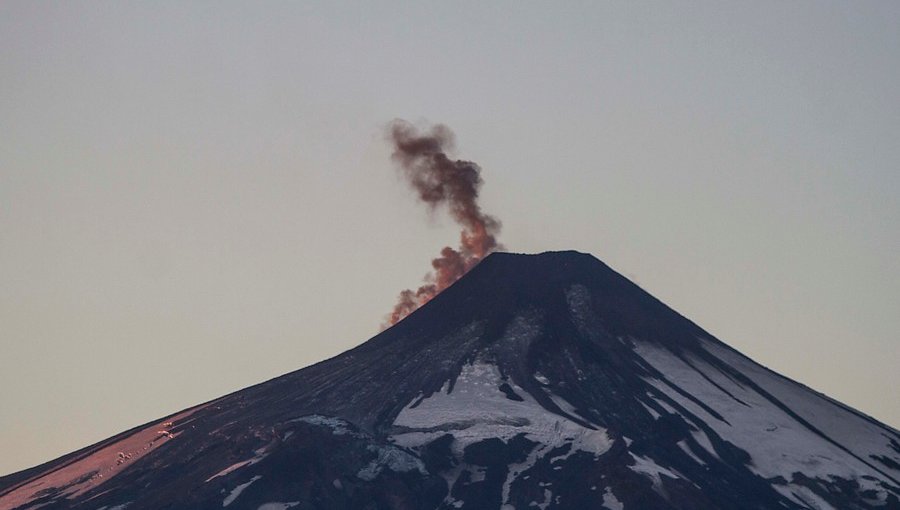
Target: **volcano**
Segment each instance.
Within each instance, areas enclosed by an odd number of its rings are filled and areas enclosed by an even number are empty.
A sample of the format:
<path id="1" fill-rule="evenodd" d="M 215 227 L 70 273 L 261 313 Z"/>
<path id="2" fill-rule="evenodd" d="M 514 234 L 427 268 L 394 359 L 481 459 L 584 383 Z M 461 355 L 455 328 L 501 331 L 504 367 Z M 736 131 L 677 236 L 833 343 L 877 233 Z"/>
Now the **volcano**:
<path id="1" fill-rule="evenodd" d="M 450 287 L 396 325 L 355 348 L 333 358 L 128 431 L 35 468 L 0 478 L 0 509 L 256 509 L 263 510 L 298 509 L 900 509 L 900 432 L 760 365 L 721 342 L 590 255 L 574 252 L 554 252 L 532 255 L 493 253 Z"/>

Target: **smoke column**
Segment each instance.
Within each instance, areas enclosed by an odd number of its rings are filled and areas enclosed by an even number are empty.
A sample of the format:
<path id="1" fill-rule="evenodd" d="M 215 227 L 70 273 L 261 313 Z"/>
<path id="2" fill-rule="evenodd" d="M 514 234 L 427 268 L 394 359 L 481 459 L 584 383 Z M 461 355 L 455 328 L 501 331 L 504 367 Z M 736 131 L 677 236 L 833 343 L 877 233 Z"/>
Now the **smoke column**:
<path id="1" fill-rule="evenodd" d="M 481 169 L 475 162 L 450 159 L 446 153 L 454 148 L 454 135 L 450 129 L 440 123 L 423 132 L 404 120 L 395 120 L 388 127 L 388 138 L 394 149 L 392 157 L 408 183 L 415 191 L 420 199 L 432 210 L 445 206 L 454 220 L 462 227 L 459 247 L 455 249 L 449 246 L 442 248 L 440 256 L 432 260 L 433 271 L 426 275 L 424 284 L 414 291 L 410 289 L 402 291 L 392 313 L 388 316 L 386 326 L 392 325 L 402 319 L 456 281 L 488 254 L 501 247 L 496 239 L 502 225 L 498 220 L 482 212 L 478 202 L 479 189 L 483 182 L 480 175 Z"/>

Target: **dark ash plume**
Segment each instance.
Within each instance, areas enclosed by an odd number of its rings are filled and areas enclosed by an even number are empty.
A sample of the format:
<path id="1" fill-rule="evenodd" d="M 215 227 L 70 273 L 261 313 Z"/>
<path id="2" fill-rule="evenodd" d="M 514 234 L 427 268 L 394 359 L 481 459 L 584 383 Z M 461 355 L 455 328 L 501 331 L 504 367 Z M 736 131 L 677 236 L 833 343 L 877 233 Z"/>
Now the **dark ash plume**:
<path id="1" fill-rule="evenodd" d="M 489 253 L 501 248 L 497 240 L 501 225 L 497 219 L 482 212 L 478 202 L 479 189 L 483 182 L 480 175 L 481 169 L 476 163 L 462 160 L 451 160 L 446 153 L 454 147 L 454 135 L 446 126 L 438 124 L 423 132 L 408 122 L 396 119 L 388 127 L 388 138 L 395 148 L 392 157 L 410 186 L 416 191 L 419 198 L 433 210 L 445 204 L 451 216 L 462 228 L 460 235 L 460 245 L 457 249 L 447 246 L 442 249 L 439 257 L 432 260 L 433 271 L 426 276 L 426 283 L 416 290 L 403 290 L 393 311 L 388 317 L 386 327 L 394 324 L 428 301 L 457 280 Z"/>

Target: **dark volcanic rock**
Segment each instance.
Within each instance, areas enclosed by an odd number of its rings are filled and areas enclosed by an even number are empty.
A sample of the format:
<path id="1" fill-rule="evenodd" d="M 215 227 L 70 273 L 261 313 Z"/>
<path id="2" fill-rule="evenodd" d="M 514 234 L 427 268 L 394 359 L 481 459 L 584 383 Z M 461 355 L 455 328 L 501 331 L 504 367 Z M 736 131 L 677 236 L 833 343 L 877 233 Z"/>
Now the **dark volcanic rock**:
<path id="1" fill-rule="evenodd" d="M 0 508 L 85 509 L 409 509 L 462 508 L 621 509 L 900 508 L 900 435 L 897 431 L 768 370 L 729 348 L 588 254 L 561 252 L 536 255 L 495 254 L 407 319 L 356 348 L 325 361 L 132 430 L 33 469 L 0 478 Z"/>

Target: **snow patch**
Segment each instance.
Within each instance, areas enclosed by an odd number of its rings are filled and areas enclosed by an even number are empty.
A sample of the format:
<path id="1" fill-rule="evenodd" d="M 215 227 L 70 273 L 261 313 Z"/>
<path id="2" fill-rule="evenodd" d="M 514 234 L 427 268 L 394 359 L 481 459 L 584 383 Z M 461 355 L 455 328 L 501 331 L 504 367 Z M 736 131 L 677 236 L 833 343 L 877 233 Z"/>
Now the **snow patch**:
<path id="1" fill-rule="evenodd" d="M 259 506 L 257 510 L 285 510 L 292 507 L 297 506 L 301 503 L 297 501 L 295 502 L 286 502 L 288 503 L 280 502 L 272 502 L 263 504 Z"/>
<path id="2" fill-rule="evenodd" d="M 581 417 L 574 406 L 563 398 L 557 395 L 550 392 L 545 392 L 549 399 L 564 413 L 570 416 L 577 417 Z"/>
<path id="3" fill-rule="evenodd" d="M 624 505 L 616 497 L 612 492 L 610 487 L 607 487 L 604 492 L 603 495 L 602 505 L 610 510 L 624 510 Z"/>
<path id="4" fill-rule="evenodd" d="M 706 465 L 706 463 L 698 457 L 693 452 L 683 439 L 677 442 L 677 446 L 690 457 L 696 462 L 701 465 Z"/>
<path id="5" fill-rule="evenodd" d="M 659 418 L 661 415 L 655 410 L 644 403 L 639 401 L 639 402 L 648 412 L 654 420 Z"/>
<path id="6" fill-rule="evenodd" d="M 553 495 L 551 491 L 545 488 L 543 490 L 543 496 L 544 498 L 542 503 L 536 505 L 542 510 L 546 510 L 552 501 Z"/>
<path id="7" fill-rule="evenodd" d="M 310 415 L 290 420 L 286 423 L 294 423 L 301 422 L 323 427 L 332 428 L 332 435 L 349 435 L 355 437 L 361 437 L 361 434 L 353 432 L 349 427 L 349 423 L 339 418 L 320 415 Z"/>
<path id="8" fill-rule="evenodd" d="M 662 483 L 660 475 L 665 475 L 676 480 L 681 476 L 657 464 L 651 459 L 629 452 L 629 455 L 635 460 L 635 465 L 629 466 L 632 471 L 645 475 L 652 480 L 654 489 L 658 491 L 662 489 Z"/>
<path id="9" fill-rule="evenodd" d="M 253 458 L 238 462 L 222 470 L 205 480 L 206 483 L 218 477 L 224 476 L 241 468 L 251 466 L 265 459 L 269 455 L 265 447 L 253 451 L 255 455 Z"/>
<path id="10" fill-rule="evenodd" d="M 240 496 L 243 491 L 253 483 L 262 478 L 261 476 L 257 475 L 252 478 L 247 482 L 239 485 L 235 487 L 223 501 L 222 507 L 226 507 L 236 500 Z"/>
<path id="11" fill-rule="evenodd" d="M 635 341 L 635 352 L 667 378 L 668 383 L 655 378 L 645 378 L 647 382 L 689 412 L 698 417 L 721 438 L 746 451 L 752 459 L 749 469 L 766 478 L 782 477 L 791 481 L 793 473 L 800 472 L 809 477 L 828 480 L 832 477 L 856 480 L 864 490 L 885 491 L 878 482 L 867 478 L 881 479 L 883 475 L 812 430 L 783 409 L 766 395 L 755 390 L 752 386 L 739 384 L 703 359 L 688 355 L 683 359 L 655 344 Z M 782 403 L 810 407 L 802 402 L 819 400 L 824 405 L 829 403 L 798 384 L 776 384 L 771 381 L 781 378 L 731 351 L 703 342 L 704 348 L 713 355 L 720 356 L 723 364 L 735 363 L 733 367 L 742 374 L 751 373 L 758 385 L 771 387 L 770 391 Z M 834 422 L 858 420 L 854 415 L 830 403 L 820 414 L 810 417 L 812 423 L 834 430 L 844 430 L 848 425 Z M 693 437 L 711 453 L 715 451 L 705 432 L 693 431 Z M 685 395 L 691 395 L 723 418 L 716 417 Z M 860 436 L 872 437 L 868 430 L 858 429 Z M 800 491 L 799 486 L 790 485 L 788 491 Z M 685 420 L 692 421 L 689 416 L 683 415 Z"/>
<path id="12" fill-rule="evenodd" d="M 758 385 L 807 421 L 813 424 L 826 435 L 868 462 L 873 456 L 884 456 L 900 464 L 900 453 L 890 448 L 890 436 L 899 437 L 897 431 L 883 426 L 838 402 L 828 397 L 779 375 L 754 362 L 748 358 L 717 343 L 701 338 L 701 344 L 706 351 L 722 360 Z M 895 469 L 892 474 L 896 480 L 900 470 Z M 879 464 L 878 468 L 885 471 L 891 468 Z"/>
<path id="13" fill-rule="evenodd" d="M 578 451 L 590 453 L 596 457 L 606 452 L 613 443 L 603 428 L 592 429 L 550 411 L 542 406 L 526 391 L 511 380 L 504 380 L 495 365 L 481 361 L 476 361 L 463 367 L 452 388 L 434 394 L 414 407 L 412 402 L 399 413 L 393 425 L 401 430 L 392 436 L 393 442 L 404 447 L 417 448 L 446 433 L 454 435 L 453 452 L 460 459 L 466 446 L 491 438 L 507 441 L 520 434 L 537 443 L 524 462 L 510 466 L 510 474 L 504 483 L 502 503 L 507 503 L 510 484 L 519 474 L 528 470 L 540 457 L 561 446 L 570 445 L 570 455 Z M 504 383 L 509 384 L 523 401 L 510 400 L 498 387 Z M 560 408 L 574 414 L 574 408 L 563 398 L 547 393 Z M 459 469 L 445 474 L 451 487 L 455 484 Z"/>
<path id="14" fill-rule="evenodd" d="M 486 477 L 486 468 L 476 468 L 473 470 L 469 471 L 470 475 L 470 483 L 474 483 L 483 481 Z"/>
<path id="15" fill-rule="evenodd" d="M 810 510 L 838 510 L 806 487 L 795 485 L 773 485 L 774 489 L 788 498 L 800 504 L 802 508 Z"/>
<path id="16" fill-rule="evenodd" d="M 384 446 L 370 445 L 366 448 L 372 452 L 377 454 L 377 458 L 373 460 L 366 466 L 359 471 L 356 475 L 361 479 L 367 481 L 374 481 L 382 471 L 386 468 L 398 473 L 411 471 L 415 470 L 424 475 L 427 474 L 424 464 L 416 457 L 396 447 L 390 446 Z"/>
<path id="17" fill-rule="evenodd" d="M 690 431 L 693 437 L 702 448 L 715 458 L 719 460 L 719 457 L 715 450 L 715 449 L 707 435 L 703 431 L 697 430 L 695 431 Z"/>

